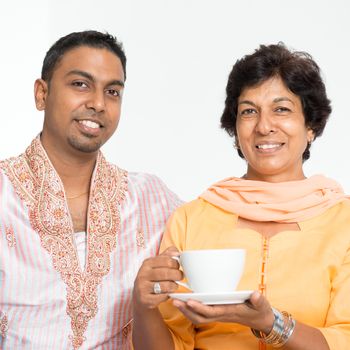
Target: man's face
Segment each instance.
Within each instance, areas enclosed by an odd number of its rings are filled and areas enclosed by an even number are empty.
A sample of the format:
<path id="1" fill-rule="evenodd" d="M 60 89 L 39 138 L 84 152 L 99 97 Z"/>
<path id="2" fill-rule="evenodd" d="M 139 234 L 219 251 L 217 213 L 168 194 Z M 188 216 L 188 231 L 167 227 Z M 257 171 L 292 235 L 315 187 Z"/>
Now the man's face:
<path id="1" fill-rule="evenodd" d="M 39 110 L 45 110 L 45 115 L 42 136 L 43 145 L 47 149 L 59 149 L 65 152 L 76 154 L 87 153 L 94 153 L 109 139 L 116 129 L 120 118 L 122 94 L 124 83 L 124 73 L 120 59 L 113 53 L 106 49 L 94 48 L 82 46 L 66 52 L 56 66 L 49 84 L 40 79 L 36 81 L 35 88 L 36 105 Z"/>

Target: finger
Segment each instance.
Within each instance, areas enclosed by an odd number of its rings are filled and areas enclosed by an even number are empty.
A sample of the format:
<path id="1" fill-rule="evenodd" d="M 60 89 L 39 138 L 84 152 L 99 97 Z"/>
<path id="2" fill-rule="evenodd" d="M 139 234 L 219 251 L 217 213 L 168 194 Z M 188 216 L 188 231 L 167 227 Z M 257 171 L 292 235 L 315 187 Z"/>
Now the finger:
<path id="1" fill-rule="evenodd" d="M 161 282 L 149 283 L 149 287 L 148 288 L 151 294 L 159 295 L 162 294 L 167 294 L 175 292 L 178 288 L 178 286 L 175 282 L 165 281 L 166 282 Z M 156 293 L 155 287 L 155 283 L 158 283 L 160 288 L 160 293 Z"/>
<path id="2" fill-rule="evenodd" d="M 185 317 L 189 319 L 192 323 L 197 324 L 212 322 L 214 321 L 212 320 L 204 317 L 200 314 L 196 313 L 192 308 L 185 303 L 178 300 L 173 300 L 173 305 L 179 309 L 184 315 Z"/>
<path id="3" fill-rule="evenodd" d="M 250 309 L 243 303 L 239 304 L 217 305 L 204 305 L 190 299 L 187 303 L 188 307 L 208 322 L 229 322 L 242 323 L 244 324 L 252 317 L 257 313 L 257 311 Z"/>
<path id="4" fill-rule="evenodd" d="M 216 319 L 216 320 L 228 317 L 226 316 L 234 317 L 234 315 L 238 315 L 245 312 L 246 307 L 244 304 L 222 305 L 206 305 L 193 300 L 188 300 L 187 304 L 192 310 L 206 318 Z"/>
<path id="5" fill-rule="evenodd" d="M 183 272 L 179 270 L 175 269 L 166 268 L 160 267 L 162 268 L 155 268 L 151 270 L 146 274 L 145 275 L 145 279 L 155 282 L 164 281 L 175 281 L 182 280 L 183 278 Z"/>
<path id="6" fill-rule="evenodd" d="M 178 256 L 182 253 L 174 246 L 171 246 L 169 247 L 160 254 L 161 255 L 170 256 L 170 257 L 174 256 Z"/>
<path id="7" fill-rule="evenodd" d="M 159 304 L 165 301 L 169 298 L 167 294 L 153 294 L 149 293 L 149 294 L 144 293 L 138 297 L 137 300 L 138 304 L 140 304 L 145 307 L 152 309 L 158 307 Z"/>
<path id="8" fill-rule="evenodd" d="M 179 264 L 177 260 L 171 258 L 171 256 L 165 255 L 160 255 L 155 257 L 149 258 L 144 261 L 144 265 L 148 267 L 149 268 L 168 267 L 169 268 L 178 269 L 179 268 Z"/>
<path id="9" fill-rule="evenodd" d="M 186 305 L 186 303 L 178 299 L 173 299 L 173 305 L 178 308 L 181 307 L 185 307 Z"/>
<path id="10" fill-rule="evenodd" d="M 256 291 L 251 295 L 251 296 L 249 300 L 250 303 L 252 308 L 258 311 L 268 308 L 270 308 L 269 304 L 267 300 L 260 292 Z"/>
<path id="11" fill-rule="evenodd" d="M 217 311 L 215 311 L 214 307 L 209 305 L 202 304 L 202 303 L 195 300 L 188 300 L 186 304 L 191 310 L 198 314 L 204 316 L 202 317 L 207 317 L 212 318 L 210 317 L 216 316 Z"/>
<path id="12" fill-rule="evenodd" d="M 143 307 L 152 308 L 156 307 L 162 302 L 166 301 L 168 298 L 168 294 L 162 294 L 164 293 L 156 294 L 154 292 L 153 287 L 153 283 L 147 282 L 149 283 L 145 283 L 140 287 L 141 286 L 136 286 L 133 290 L 133 301 L 136 305 L 140 305 Z"/>

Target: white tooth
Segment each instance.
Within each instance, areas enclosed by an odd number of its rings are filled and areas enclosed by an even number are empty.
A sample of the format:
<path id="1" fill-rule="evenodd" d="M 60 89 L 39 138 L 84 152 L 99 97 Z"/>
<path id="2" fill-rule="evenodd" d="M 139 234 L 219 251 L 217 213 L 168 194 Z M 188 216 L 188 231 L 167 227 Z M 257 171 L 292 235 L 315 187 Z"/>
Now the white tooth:
<path id="1" fill-rule="evenodd" d="M 262 145 L 258 145 L 258 148 L 261 149 L 269 149 L 276 148 L 280 146 L 280 144 L 266 144 Z"/>
<path id="2" fill-rule="evenodd" d="M 100 127 L 99 124 L 95 123 L 96 122 L 85 120 L 80 121 L 78 122 L 90 128 L 96 129 Z"/>

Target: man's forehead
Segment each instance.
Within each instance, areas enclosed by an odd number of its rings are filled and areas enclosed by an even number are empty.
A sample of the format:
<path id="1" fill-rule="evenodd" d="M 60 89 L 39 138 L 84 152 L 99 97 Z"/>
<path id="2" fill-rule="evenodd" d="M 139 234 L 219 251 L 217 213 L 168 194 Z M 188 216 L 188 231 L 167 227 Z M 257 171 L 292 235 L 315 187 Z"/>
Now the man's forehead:
<path id="1" fill-rule="evenodd" d="M 124 72 L 120 58 L 113 52 L 105 48 L 98 48 L 87 46 L 78 46 L 64 53 L 56 65 L 53 72 L 53 77 L 58 72 L 65 74 L 71 71 L 85 71 L 93 75 L 99 75 L 110 76 L 110 79 L 116 79 L 124 81 Z"/>

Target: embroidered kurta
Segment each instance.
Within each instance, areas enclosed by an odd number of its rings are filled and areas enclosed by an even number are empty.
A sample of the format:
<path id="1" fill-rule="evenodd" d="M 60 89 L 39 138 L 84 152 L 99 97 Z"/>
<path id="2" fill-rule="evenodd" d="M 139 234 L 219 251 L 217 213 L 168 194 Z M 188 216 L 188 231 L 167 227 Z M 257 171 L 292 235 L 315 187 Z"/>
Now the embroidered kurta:
<path id="1" fill-rule="evenodd" d="M 97 160 L 91 183 L 87 219 L 87 233 L 74 233 L 62 182 L 49 160 L 37 137 L 23 155 L 0 162 L 0 350 L 95 349 L 130 349 L 131 294 L 134 280 L 139 267 L 144 259 L 157 253 L 165 222 L 169 215 L 181 202 L 156 176 L 140 173 L 129 173 L 107 162 L 100 152 Z"/>
<path id="2" fill-rule="evenodd" d="M 224 211 L 200 198 L 177 209 L 170 220 L 161 245 L 161 251 L 173 245 L 180 250 L 227 248 L 246 248 L 246 262 L 242 278 L 237 290 L 258 290 L 261 282 L 261 266 L 265 263 L 264 279 L 266 286 L 266 296 L 272 306 L 289 312 L 296 320 L 320 329 L 328 342 L 330 350 L 350 349 L 350 200 L 345 200 L 311 219 L 299 223 L 300 231 L 283 231 L 269 239 L 268 245 L 259 233 L 251 229 L 237 228 L 237 215 Z M 258 350 L 258 341 L 247 327 L 232 323 L 211 323 L 194 326 L 170 301 L 160 304 L 160 309 L 173 337 L 176 350 L 233 350 Z M 268 345 L 266 349 L 273 349 Z"/>

